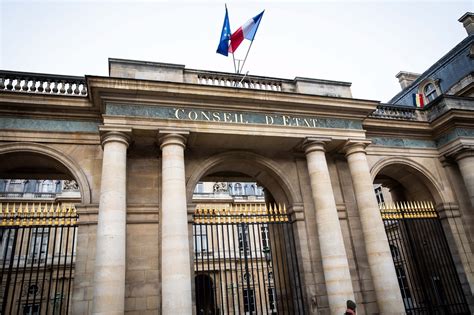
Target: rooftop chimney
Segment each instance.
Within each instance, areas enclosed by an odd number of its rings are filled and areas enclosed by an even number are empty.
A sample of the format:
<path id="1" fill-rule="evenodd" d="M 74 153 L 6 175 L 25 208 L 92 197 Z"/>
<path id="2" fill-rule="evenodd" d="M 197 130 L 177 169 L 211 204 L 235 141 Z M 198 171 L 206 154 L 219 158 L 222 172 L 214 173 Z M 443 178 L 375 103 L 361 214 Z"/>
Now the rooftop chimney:
<path id="1" fill-rule="evenodd" d="M 412 84 L 420 75 L 420 74 L 413 73 L 404 71 L 400 71 L 396 76 L 399 80 L 400 85 L 402 89 L 402 90 L 406 88 Z"/>
<path id="2" fill-rule="evenodd" d="M 462 23 L 468 34 L 468 36 L 474 34 L 474 13 L 470 12 L 466 12 L 461 18 L 460 17 L 458 21 Z"/>

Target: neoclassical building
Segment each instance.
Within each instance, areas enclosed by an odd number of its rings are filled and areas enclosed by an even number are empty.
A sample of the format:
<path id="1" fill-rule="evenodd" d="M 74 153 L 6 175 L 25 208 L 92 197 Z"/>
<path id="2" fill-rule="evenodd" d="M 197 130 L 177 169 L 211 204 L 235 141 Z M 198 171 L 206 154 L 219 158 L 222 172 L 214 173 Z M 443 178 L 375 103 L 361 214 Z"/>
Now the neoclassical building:
<path id="1" fill-rule="evenodd" d="M 26 314 L 265 314 L 343 314 L 347 298 L 357 302 L 358 314 L 469 314 L 474 312 L 474 82 L 474 35 L 473 13 L 467 13 L 460 19 L 469 35 L 423 74 L 398 73 L 403 90 L 388 103 L 352 98 L 350 83 L 298 77 L 292 80 L 189 69 L 182 65 L 109 58 L 109 76 L 76 77 L 0 70 L 0 179 L 1 275 L 2 315 L 20 311 Z M 64 183 L 74 182 L 74 194 L 68 198 L 57 198 Z M 423 94 L 426 106 L 417 109 L 412 101 L 412 94 Z"/>

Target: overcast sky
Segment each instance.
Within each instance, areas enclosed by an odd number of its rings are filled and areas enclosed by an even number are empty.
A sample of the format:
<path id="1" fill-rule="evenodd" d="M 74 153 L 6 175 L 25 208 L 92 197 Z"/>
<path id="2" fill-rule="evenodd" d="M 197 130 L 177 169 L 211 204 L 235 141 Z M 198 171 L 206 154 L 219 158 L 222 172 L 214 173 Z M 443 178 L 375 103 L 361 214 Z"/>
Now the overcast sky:
<path id="1" fill-rule="evenodd" d="M 387 101 L 401 89 L 395 75 L 401 70 L 421 73 L 468 35 L 458 20 L 465 12 L 474 10 L 474 0 L 462 1 L 272 1 L 233 1 L 227 0 L 232 31 L 265 8 L 265 12 L 244 70 L 250 74 L 292 79 L 296 76 L 352 82 L 353 97 Z M 0 69 L 7 70 L 73 75 L 108 75 L 108 57 L 183 64 L 188 68 L 233 72 L 232 58 L 216 54 L 225 11 L 223 1 L 67 1 L 16 1 L 0 0 Z M 246 47 L 239 47 L 235 57 L 243 59 Z"/>

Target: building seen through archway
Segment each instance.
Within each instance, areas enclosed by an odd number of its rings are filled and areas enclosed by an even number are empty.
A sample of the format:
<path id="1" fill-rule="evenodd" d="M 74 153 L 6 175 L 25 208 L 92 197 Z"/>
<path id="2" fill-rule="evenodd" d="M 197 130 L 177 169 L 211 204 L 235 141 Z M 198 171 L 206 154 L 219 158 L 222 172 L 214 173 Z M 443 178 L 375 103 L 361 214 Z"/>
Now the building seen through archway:
<path id="1" fill-rule="evenodd" d="M 0 283 L 1 309 L 3 314 L 21 313 L 26 314 L 52 314 L 69 313 L 72 296 L 72 285 L 74 277 L 77 219 L 74 204 L 82 201 L 78 184 L 64 166 L 57 161 L 44 155 L 24 153 L 15 153 L 0 155 L 0 175 L 4 178 L 0 180 L 0 263 L 1 267 Z"/>
<path id="2" fill-rule="evenodd" d="M 279 311 L 285 313 L 304 313 L 301 283 L 291 220 L 286 211 L 286 205 L 265 203 L 274 198 L 255 182 L 220 182 L 198 182 L 193 194 L 193 201 L 197 203 L 194 218 L 193 231 L 196 313 L 208 314 L 227 313 L 264 313 L 275 314 Z"/>
<path id="3" fill-rule="evenodd" d="M 469 313 L 461 284 L 453 257 L 458 254 L 450 250 L 441 219 L 435 207 L 436 201 L 431 191 L 436 191 L 436 187 L 432 185 L 423 173 L 411 166 L 394 163 L 382 168 L 375 177 L 375 190 L 386 232 L 405 308 L 408 313 L 437 313 L 450 314 Z"/>
<path id="4" fill-rule="evenodd" d="M 402 90 L 388 102 L 353 98 L 349 82 L 298 77 L 286 79 L 191 69 L 177 64 L 109 58 L 109 75 L 82 77 L 0 70 L 0 278 L 1 314 L 58 314 L 343 314 L 348 299 L 357 302 L 357 314 L 474 314 L 474 94 L 473 13 L 466 13 L 460 19 L 468 35 L 422 74 L 403 71 L 397 74 Z"/>

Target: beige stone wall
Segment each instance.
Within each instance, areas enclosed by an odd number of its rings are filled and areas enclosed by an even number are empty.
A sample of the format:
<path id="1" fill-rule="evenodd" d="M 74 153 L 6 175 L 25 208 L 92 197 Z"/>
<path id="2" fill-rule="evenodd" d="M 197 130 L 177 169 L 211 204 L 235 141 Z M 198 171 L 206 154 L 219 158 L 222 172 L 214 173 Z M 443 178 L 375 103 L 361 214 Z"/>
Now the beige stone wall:
<path id="1" fill-rule="evenodd" d="M 127 224 L 127 254 L 126 277 L 125 306 L 125 314 L 155 314 L 159 313 L 160 297 L 159 265 L 158 224 Z"/>
<path id="2" fill-rule="evenodd" d="M 76 259 L 75 272 L 75 278 L 73 284 L 72 313 L 74 314 L 83 315 L 90 314 L 92 309 L 93 287 L 96 240 L 96 225 L 88 224 L 82 224 L 78 226 L 77 237 Z"/>

